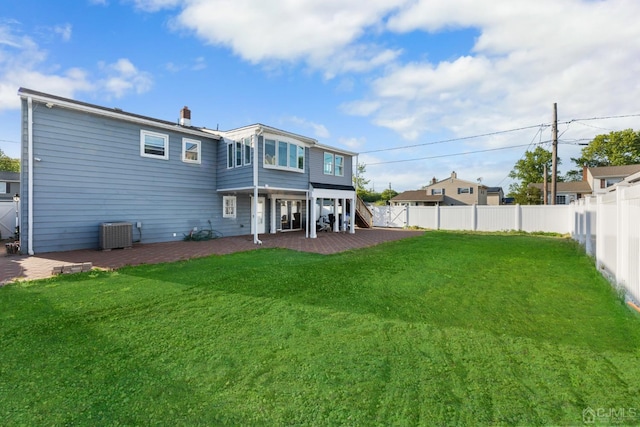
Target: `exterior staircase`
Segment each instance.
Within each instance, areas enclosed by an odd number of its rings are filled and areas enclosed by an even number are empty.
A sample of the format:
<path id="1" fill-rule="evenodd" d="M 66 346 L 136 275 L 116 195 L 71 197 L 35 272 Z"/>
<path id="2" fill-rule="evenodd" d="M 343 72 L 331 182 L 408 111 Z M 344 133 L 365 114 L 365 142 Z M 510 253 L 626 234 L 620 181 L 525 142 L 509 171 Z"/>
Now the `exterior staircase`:
<path id="1" fill-rule="evenodd" d="M 357 197 L 356 202 L 356 226 L 363 228 L 371 228 L 373 225 L 373 214 L 360 197 Z"/>

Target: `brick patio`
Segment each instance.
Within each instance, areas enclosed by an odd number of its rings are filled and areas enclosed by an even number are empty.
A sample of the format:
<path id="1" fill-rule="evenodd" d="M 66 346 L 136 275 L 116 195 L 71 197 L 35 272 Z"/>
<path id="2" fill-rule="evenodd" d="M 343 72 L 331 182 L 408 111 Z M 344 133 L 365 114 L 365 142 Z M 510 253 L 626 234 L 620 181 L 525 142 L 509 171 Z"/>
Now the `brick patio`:
<path id="1" fill-rule="evenodd" d="M 35 256 L 7 255 L 3 244 L 0 254 L 0 285 L 17 280 L 30 280 L 51 277 L 53 268 L 91 262 L 94 268 L 115 269 L 128 265 L 150 264 L 183 260 L 216 254 L 220 255 L 263 248 L 285 248 L 299 251 L 329 254 L 371 246 L 384 242 L 422 235 L 424 231 L 373 228 L 375 229 L 357 229 L 355 234 L 333 233 L 318 233 L 318 239 L 305 238 L 304 232 L 296 232 L 260 235 L 263 245 L 254 245 L 252 236 L 238 236 L 198 242 L 178 242 L 143 244 L 136 244 L 133 248 L 107 251 L 83 250 L 39 254 Z"/>

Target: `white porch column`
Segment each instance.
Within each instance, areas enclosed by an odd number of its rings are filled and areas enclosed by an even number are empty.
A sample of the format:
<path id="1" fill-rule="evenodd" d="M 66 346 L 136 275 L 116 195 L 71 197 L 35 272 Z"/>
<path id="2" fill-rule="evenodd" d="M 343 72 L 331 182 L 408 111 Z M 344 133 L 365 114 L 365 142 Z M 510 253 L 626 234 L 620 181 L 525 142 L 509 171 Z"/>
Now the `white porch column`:
<path id="1" fill-rule="evenodd" d="M 277 225 L 276 218 L 276 198 L 271 196 L 270 201 L 270 220 L 270 231 L 271 235 L 276 233 Z"/>
<path id="2" fill-rule="evenodd" d="M 351 234 L 355 234 L 355 212 L 356 200 L 357 199 L 354 198 L 350 199 L 350 208 L 349 229 L 349 233 Z"/>
<path id="3" fill-rule="evenodd" d="M 340 231 L 339 226 L 339 211 L 338 213 L 339 207 L 339 199 L 334 197 L 333 202 L 333 211 L 334 219 L 333 228 L 333 232 L 338 232 Z"/>
<path id="4" fill-rule="evenodd" d="M 317 199 L 313 195 L 310 199 L 310 217 L 308 222 L 309 232 L 309 238 L 317 238 L 316 229 L 316 219 L 317 215 L 316 211 L 317 207 Z"/>
<path id="5" fill-rule="evenodd" d="M 347 207 L 347 200 L 348 199 L 345 198 L 341 199 L 342 207 L 342 221 L 339 225 L 340 229 L 341 232 L 345 232 L 347 228 L 347 212 L 348 214 Z"/>

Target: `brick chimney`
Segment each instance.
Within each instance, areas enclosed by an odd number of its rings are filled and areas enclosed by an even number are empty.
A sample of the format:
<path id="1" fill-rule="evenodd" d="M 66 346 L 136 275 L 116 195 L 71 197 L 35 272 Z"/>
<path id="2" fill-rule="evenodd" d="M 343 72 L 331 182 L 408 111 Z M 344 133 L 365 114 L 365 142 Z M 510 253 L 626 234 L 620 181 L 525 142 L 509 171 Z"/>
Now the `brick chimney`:
<path id="1" fill-rule="evenodd" d="M 191 126 L 191 112 L 187 106 L 185 106 L 180 112 L 180 125 L 185 126 Z"/>
<path id="2" fill-rule="evenodd" d="M 582 176 L 582 180 L 586 182 L 588 180 L 587 173 L 587 169 L 588 169 L 586 165 L 583 165 Z"/>
<path id="3" fill-rule="evenodd" d="M 437 180 L 435 176 L 434 176 L 431 181 L 431 183 L 432 185 L 437 183 Z"/>

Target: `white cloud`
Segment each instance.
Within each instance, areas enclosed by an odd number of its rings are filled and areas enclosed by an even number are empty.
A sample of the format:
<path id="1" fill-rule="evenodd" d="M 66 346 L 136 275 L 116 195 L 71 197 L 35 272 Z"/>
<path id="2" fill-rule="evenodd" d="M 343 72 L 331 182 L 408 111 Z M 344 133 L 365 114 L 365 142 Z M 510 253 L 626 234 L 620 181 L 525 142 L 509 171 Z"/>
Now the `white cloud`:
<path id="1" fill-rule="evenodd" d="M 129 92 L 134 92 L 138 94 L 146 92 L 153 86 L 153 79 L 149 73 L 137 69 L 129 59 L 122 58 L 111 64 L 100 63 L 101 69 L 107 74 L 106 78 L 102 79 L 100 83 L 102 87 L 109 95 L 120 98 Z"/>
<path id="2" fill-rule="evenodd" d="M 134 4 L 136 8 L 145 11 L 150 12 L 154 12 L 165 9 L 170 9 L 174 8 L 184 2 L 181 0 L 129 0 Z"/>
<path id="3" fill-rule="evenodd" d="M 237 55 L 252 63 L 261 63 L 273 61 L 305 61 L 313 67 L 326 68 L 326 74 L 328 78 L 338 72 L 368 70 L 382 63 L 386 63 L 397 57 L 397 50 L 371 45 L 364 47 L 356 43 L 367 29 L 379 25 L 384 16 L 407 0 L 310 0 L 304 1 L 274 0 L 267 2 L 260 0 L 192 0 L 186 3 L 174 23 L 179 27 L 189 29 L 210 44 L 228 47 Z M 352 52 L 344 56 L 345 47 Z"/>
<path id="4" fill-rule="evenodd" d="M 286 122 L 292 123 L 303 129 L 311 129 L 313 132 L 315 138 L 326 139 L 330 137 L 330 133 L 326 127 L 326 126 L 295 116 L 293 116 L 286 118 Z"/>
<path id="5" fill-rule="evenodd" d="M 521 0 L 494 0 L 491 5 L 473 0 L 420 0 L 408 4 L 388 20 L 388 30 L 401 33 L 416 31 L 442 32 L 473 28 L 480 33 L 471 53 L 446 61 L 399 64 L 374 80 L 369 95 L 344 105 L 342 110 L 370 117 L 374 123 L 400 133 L 404 138 L 413 140 L 434 131 L 448 131 L 456 135 L 468 135 L 550 121 L 552 102 L 558 102 L 562 117 L 587 117 L 604 113 L 612 114 L 635 112 L 640 91 L 637 76 L 640 71 L 640 27 L 635 22 L 640 13 L 640 2 L 629 0 L 590 1 L 584 0 L 547 0 L 536 2 Z"/>
<path id="6" fill-rule="evenodd" d="M 130 92 L 139 94 L 148 91 L 153 83 L 151 75 L 147 72 L 139 70 L 130 60 L 123 58 L 111 64 L 101 63 L 97 65 L 104 75 L 101 79 L 91 75 L 89 71 L 76 67 L 61 69 L 59 65 L 50 63 L 48 52 L 40 47 L 31 37 L 22 35 L 8 24 L 0 24 L 0 110 L 9 109 L 18 109 L 20 104 L 17 92 L 20 87 L 24 87 L 65 97 L 74 98 L 78 92 L 93 92 L 111 97 L 119 98 Z M 65 29 L 62 34 L 67 34 Z"/>
<path id="7" fill-rule="evenodd" d="M 72 32 L 72 28 L 71 24 L 67 23 L 63 25 L 61 25 L 55 26 L 53 29 L 54 33 L 55 33 L 60 35 L 63 41 L 69 41 L 71 38 Z"/>
<path id="8" fill-rule="evenodd" d="M 365 146 L 366 142 L 366 138 L 364 137 L 342 137 L 338 139 L 338 141 L 341 145 L 345 146 L 352 150 L 358 150 Z"/>
<path id="9" fill-rule="evenodd" d="M 20 103 L 17 94 L 18 87 L 26 87 L 41 91 L 55 93 L 61 96 L 71 97 L 78 91 L 86 91 L 95 88 L 86 72 L 78 68 L 70 68 L 59 72 L 56 66 L 47 65 L 48 53 L 39 47 L 37 43 L 31 38 L 20 34 L 11 27 L 11 24 L 0 24 L 0 110 L 9 109 L 19 109 Z"/>

